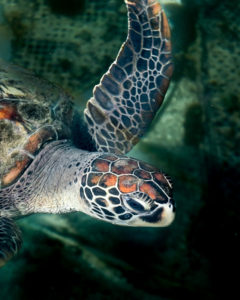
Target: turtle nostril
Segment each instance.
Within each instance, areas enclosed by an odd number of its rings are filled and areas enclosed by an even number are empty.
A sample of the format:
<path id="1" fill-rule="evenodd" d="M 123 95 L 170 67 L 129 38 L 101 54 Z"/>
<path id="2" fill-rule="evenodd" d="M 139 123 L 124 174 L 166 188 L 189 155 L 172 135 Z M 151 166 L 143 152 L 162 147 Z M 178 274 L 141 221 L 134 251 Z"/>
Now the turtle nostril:
<path id="1" fill-rule="evenodd" d="M 169 203 L 172 204 L 173 208 L 173 212 L 177 211 L 176 210 L 176 203 L 174 199 L 172 198 L 170 198 Z"/>

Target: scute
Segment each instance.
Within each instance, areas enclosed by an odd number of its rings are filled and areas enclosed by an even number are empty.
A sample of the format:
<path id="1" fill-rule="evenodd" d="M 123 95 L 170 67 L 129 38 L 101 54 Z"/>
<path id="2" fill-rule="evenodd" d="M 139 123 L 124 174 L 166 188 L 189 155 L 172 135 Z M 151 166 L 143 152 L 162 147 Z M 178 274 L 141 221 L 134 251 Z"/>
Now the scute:
<path id="1" fill-rule="evenodd" d="M 39 78 L 35 76 L 30 72 L 23 69 L 6 63 L 0 60 L 0 187 L 8 186 L 15 182 L 27 167 L 33 158 L 44 145 L 47 141 L 65 138 L 71 138 L 71 129 L 73 104 L 70 96 L 57 87 L 45 80 Z"/>

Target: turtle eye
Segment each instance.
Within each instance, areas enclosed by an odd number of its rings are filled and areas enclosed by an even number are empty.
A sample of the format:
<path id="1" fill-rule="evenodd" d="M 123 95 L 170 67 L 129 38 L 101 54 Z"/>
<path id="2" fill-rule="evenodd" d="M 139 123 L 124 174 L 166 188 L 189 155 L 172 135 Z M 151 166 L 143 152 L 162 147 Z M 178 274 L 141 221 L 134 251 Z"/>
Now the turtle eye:
<path id="1" fill-rule="evenodd" d="M 127 203 L 127 205 L 132 209 L 140 212 L 145 210 L 144 206 L 137 201 L 131 198 L 130 198 L 126 201 Z"/>
<path id="2" fill-rule="evenodd" d="M 144 212 L 149 210 L 150 208 L 150 206 L 146 204 L 149 204 L 141 200 L 132 198 L 133 197 L 128 196 L 124 196 L 122 197 L 125 207 L 132 211 L 140 212 Z"/>

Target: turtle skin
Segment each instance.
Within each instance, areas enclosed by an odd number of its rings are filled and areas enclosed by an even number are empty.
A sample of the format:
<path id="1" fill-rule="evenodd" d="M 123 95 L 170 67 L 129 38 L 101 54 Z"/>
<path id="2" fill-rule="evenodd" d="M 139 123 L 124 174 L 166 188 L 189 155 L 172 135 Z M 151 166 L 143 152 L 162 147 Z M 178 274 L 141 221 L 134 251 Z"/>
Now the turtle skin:
<path id="1" fill-rule="evenodd" d="M 102 78 L 99 85 L 94 88 L 93 97 L 88 101 L 86 109 L 84 113 L 88 125 L 89 131 L 95 142 L 98 151 L 108 152 L 120 154 L 124 154 L 130 151 L 132 147 L 136 144 L 146 131 L 151 123 L 163 100 L 166 93 L 173 70 L 171 50 L 170 31 L 166 16 L 158 1 L 154 0 L 137 0 L 133 1 L 126 1 L 128 9 L 128 36 L 126 41 L 122 46 L 116 59 L 110 67 L 108 71 Z"/>
<path id="2" fill-rule="evenodd" d="M 115 60 L 93 91 L 93 96 L 87 103 L 83 118 L 78 110 L 73 104 L 71 97 L 59 88 L 23 69 L 0 61 L 0 215 L 0 266 L 4 265 L 21 247 L 21 234 L 13 219 L 35 213 L 62 213 L 74 211 L 81 211 L 93 217 L 116 225 L 161 227 L 170 225 L 175 215 L 175 203 L 172 196 L 172 184 L 170 178 L 156 168 L 138 160 L 124 156 L 138 141 L 150 125 L 165 96 L 173 70 L 171 55 L 170 31 L 165 13 L 157 0 L 125 0 L 128 11 L 128 35 Z"/>

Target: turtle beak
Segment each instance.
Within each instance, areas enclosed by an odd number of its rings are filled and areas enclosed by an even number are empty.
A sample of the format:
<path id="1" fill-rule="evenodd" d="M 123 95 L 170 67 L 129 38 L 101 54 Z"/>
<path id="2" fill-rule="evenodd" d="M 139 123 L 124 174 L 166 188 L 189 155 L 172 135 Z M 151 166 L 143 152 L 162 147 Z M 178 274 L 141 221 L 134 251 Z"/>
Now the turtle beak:
<path id="1" fill-rule="evenodd" d="M 163 205 L 159 206 L 150 213 L 146 214 L 147 215 L 142 215 L 135 219 L 131 221 L 129 225 L 132 226 L 151 227 L 165 227 L 170 225 L 173 221 L 175 217 L 175 207 L 172 205 L 166 204 L 168 205 Z"/>

